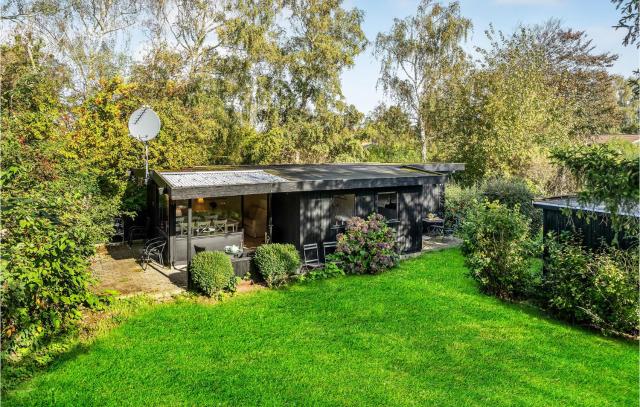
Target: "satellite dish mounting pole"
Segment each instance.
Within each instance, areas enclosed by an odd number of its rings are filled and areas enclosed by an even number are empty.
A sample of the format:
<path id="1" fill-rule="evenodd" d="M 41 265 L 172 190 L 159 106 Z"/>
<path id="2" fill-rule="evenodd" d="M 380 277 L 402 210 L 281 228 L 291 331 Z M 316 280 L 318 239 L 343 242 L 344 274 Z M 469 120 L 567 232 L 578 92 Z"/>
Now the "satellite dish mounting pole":
<path id="1" fill-rule="evenodd" d="M 148 184 L 149 177 L 148 160 L 148 144 L 145 140 L 144 144 L 145 150 L 145 185 Z"/>

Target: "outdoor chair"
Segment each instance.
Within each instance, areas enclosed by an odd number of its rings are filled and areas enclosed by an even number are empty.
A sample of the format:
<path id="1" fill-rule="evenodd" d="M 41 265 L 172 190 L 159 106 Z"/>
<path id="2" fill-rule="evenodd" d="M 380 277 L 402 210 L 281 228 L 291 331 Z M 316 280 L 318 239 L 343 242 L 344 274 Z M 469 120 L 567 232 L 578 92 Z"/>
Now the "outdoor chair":
<path id="1" fill-rule="evenodd" d="M 199 221 L 197 222 L 196 223 L 196 234 L 200 235 L 204 235 L 208 233 L 211 226 L 211 223 L 208 221 Z"/>
<path id="2" fill-rule="evenodd" d="M 166 239 L 163 237 L 156 237 L 158 238 L 151 239 L 146 243 L 141 256 L 141 262 L 143 265 L 143 270 L 146 270 L 146 266 L 152 261 L 157 261 L 164 268 L 164 261 L 163 256 L 164 250 L 166 246 Z"/>
<path id="3" fill-rule="evenodd" d="M 226 231 L 226 223 L 227 223 L 226 219 L 224 220 L 216 220 L 212 222 L 213 232 L 214 233 L 225 233 Z"/>
<path id="4" fill-rule="evenodd" d="M 125 240 L 125 235 L 124 222 L 122 218 L 118 217 L 116 217 L 113 224 L 114 230 L 114 234 L 112 234 L 112 240 L 115 244 L 116 242 L 116 238 L 121 239 L 120 244 L 124 244 Z"/>
<path id="5" fill-rule="evenodd" d="M 445 215 L 442 225 L 434 225 L 431 227 L 433 232 L 438 235 L 441 235 L 443 238 L 452 236 L 457 230 L 459 226 L 459 217 L 452 217 L 451 222 L 447 222 L 448 219 Z"/>
<path id="6" fill-rule="evenodd" d="M 332 254 L 336 252 L 337 246 L 337 242 L 335 241 L 326 241 L 328 242 L 323 242 L 323 251 L 324 261 L 327 262 L 327 256 Z M 340 262 L 336 262 L 334 263 L 338 263 Z"/>
<path id="7" fill-rule="evenodd" d="M 322 267 L 319 256 L 319 251 L 317 242 L 316 243 L 308 244 L 303 245 L 303 253 L 304 263 L 302 268 L 304 272 L 305 271 Z"/>
<path id="8" fill-rule="evenodd" d="M 187 222 L 184 222 L 177 224 L 177 232 L 179 236 L 186 236 L 188 233 L 188 224 Z"/>
<path id="9" fill-rule="evenodd" d="M 145 226 L 134 226 L 130 228 L 129 229 L 129 233 L 128 244 L 131 248 L 133 244 L 133 240 L 136 240 L 136 238 L 141 238 L 146 237 L 147 231 L 147 227 Z"/>

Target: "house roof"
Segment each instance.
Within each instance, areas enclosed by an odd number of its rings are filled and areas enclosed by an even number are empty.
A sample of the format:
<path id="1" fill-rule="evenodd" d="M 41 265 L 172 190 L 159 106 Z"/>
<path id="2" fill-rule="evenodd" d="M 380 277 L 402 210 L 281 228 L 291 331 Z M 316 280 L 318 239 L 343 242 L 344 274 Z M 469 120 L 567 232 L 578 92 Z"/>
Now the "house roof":
<path id="1" fill-rule="evenodd" d="M 540 208 L 545 209 L 556 210 L 558 211 L 564 208 L 583 211 L 607 214 L 611 212 L 602 204 L 590 204 L 586 205 L 580 202 L 576 196 L 562 196 L 558 197 L 553 197 L 533 202 L 534 206 Z M 640 205 L 636 204 L 619 213 L 622 215 L 629 216 L 640 217 Z"/>
<path id="2" fill-rule="evenodd" d="M 392 164 L 312 164 L 306 165 L 242 166 L 222 166 L 211 168 L 196 168 L 177 171 L 169 171 L 157 170 L 152 172 L 152 177 L 158 185 L 169 189 L 173 200 L 203 197 L 241 195 L 282 192 L 388 187 L 432 184 L 445 182 L 448 173 L 465 169 L 463 164 L 419 164 L 414 165 Z M 439 168 L 442 172 L 434 171 Z"/>
<path id="3" fill-rule="evenodd" d="M 281 177 L 268 173 L 263 170 L 230 170 L 228 171 L 208 171 L 186 172 L 161 172 L 161 177 L 173 188 L 185 188 L 215 186 L 263 184 L 282 182 L 288 181 Z"/>
<path id="4" fill-rule="evenodd" d="M 636 144 L 640 143 L 640 134 L 604 134 L 602 135 L 595 135 L 591 136 L 591 137 L 595 143 L 606 143 L 615 140 L 624 140 Z"/>

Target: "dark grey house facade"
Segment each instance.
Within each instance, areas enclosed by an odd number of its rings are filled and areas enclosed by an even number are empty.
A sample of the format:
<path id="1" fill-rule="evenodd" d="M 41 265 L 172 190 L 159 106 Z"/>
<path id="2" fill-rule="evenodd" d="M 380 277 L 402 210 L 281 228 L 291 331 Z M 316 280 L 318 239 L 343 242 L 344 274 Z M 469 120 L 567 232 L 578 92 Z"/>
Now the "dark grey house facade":
<path id="1" fill-rule="evenodd" d="M 346 220 L 354 216 L 365 217 L 372 213 L 381 213 L 397 231 L 399 246 L 404 253 L 419 252 L 422 247 L 422 220 L 429 212 L 438 213 L 441 209 L 444 186 L 450 173 L 463 170 L 464 164 L 327 164 L 321 165 L 233 166 L 175 171 L 152 170 L 148 187 L 148 206 L 153 234 L 164 236 L 168 242 L 165 257 L 169 264 L 183 264 L 189 261 L 197 249 L 220 250 L 231 245 L 253 248 L 266 242 L 294 244 L 299 250 L 306 244 L 336 241 L 338 234 L 344 230 Z"/>
<path id="2" fill-rule="evenodd" d="M 533 202 L 536 208 L 543 209 L 543 235 L 546 240 L 551 232 L 557 237 L 564 232 L 570 232 L 585 247 L 595 249 L 600 248 L 603 244 L 610 245 L 616 236 L 611 224 L 610 213 L 604 206 L 595 204 L 585 206 L 574 196 L 559 196 Z M 627 236 L 621 232 L 617 237 L 618 243 L 622 250 L 637 246 L 638 242 L 637 236 Z M 625 212 L 620 215 L 638 220 L 640 216 L 640 206 L 636 205 L 630 212 Z"/>

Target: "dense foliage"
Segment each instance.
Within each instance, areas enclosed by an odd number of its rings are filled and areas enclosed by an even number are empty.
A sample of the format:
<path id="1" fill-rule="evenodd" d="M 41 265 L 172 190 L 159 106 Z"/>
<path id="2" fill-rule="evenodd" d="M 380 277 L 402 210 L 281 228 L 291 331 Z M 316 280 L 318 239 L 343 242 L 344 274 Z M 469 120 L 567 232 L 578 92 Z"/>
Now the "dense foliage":
<path id="1" fill-rule="evenodd" d="M 464 220 L 468 211 L 474 208 L 480 202 L 484 201 L 500 203 L 511 209 L 518 208 L 519 212 L 530 222 L 530 230 L 533 236 L 540 231 L 542 224 L 542 212 L 533 206 L 534 193 L 532 189 L 524 180 L 516 178 L 490 178 L 484 182 L 465 187 L 459 184 L 451 184 L 445 186 L 445 219 L 452 224 L 461 224 Z"/>
<path id="2" fill-rule="evenodd" d="M 496 202 L 484 202 L 475 206 L 468 213 L 459 233 L 463 240 L 462 251 L 465 256 L 465 264 L 469 267 L 471 276 L 476 280 L 483 292 L 505 299 L 516 299 L 523 298 L 527 293 L 531 285 L 532 279 L 530 272 L 528 259 L 532 245 L 529 236 L 529 220 L 519 213 L 517 206 L 512 209 Z"/>
<path id="3" fill-rule="evenodd" d="M 196 289 L 209 296 L 213 296 L 224 290 L 235 291 L 236 286 L 235 281 L 236 280 L 230 258 L 228 255 L 220 251 L 204 251 L 196 254 L 193 258 L 190 267 L 190 275 L 193 283 Z"/>
<path id="4" fill-rule="evenodd" d="M 397 239 L 395 231 L 387 224 L 383 216 L 378 214 L 371 214 L 366 220 L 358 217 L 353 217 L 347 221 L 345 232 L 338 235 L 337 248 L 333 258 L 347 274 L 375 274 L 380 273 L 396 265 L 399 259 L 397 248 Z"/>
<path id="5" fill-rule="evenodd" d="M 112 219 L 119 209 L 116 201 L 109 193 L 107 184 L 81 161 L 68 160 L 65 154 L 67 145 L 61 136 L 65 129 L 65 123 L 61 121 L 62 107 L 59 95 L 65 79 L 56 62 L 38 46 L 27 49 L 25 43 L 19 42 L 11 46 L 2 46 L 3 62 L 1 70 L 1 98 L 3 113 L 0 117 L 2 136 L 0 143 L 3 157 L 0 175 L 2 198 L 0 252 L 1 256 L 2 336 L 3 356 L 20 356 L 21 352 L 46 340 L 55 334 L 73 328 L 83 306 L 95 306 L 99 301 L 90 291 L 89 257 L 93 254 L 95 243 L 106 240 L 112 227 Z"/>
<path id="6" fill-rule="evenodd" d="M 482 201 L 481 190 L 476 184 L 466 187 L 457 183 L 450 183 L 445 186 L 444 209 L 444 217 L 448 227 L 460 226 L 468 214 L 466 213 L 479 203 L 478 202 Z"/>
<path id="7" fill-rule="evenodd" d="M 553 158 L 573 172 L 581 183 L 582 188 L 578 196 L 581 202 L 588 207 L 598 203 L 604 205 L 611 215 L 612 227 L 617 231 L 638 232 L 638 219 L 624 215 L 635 212 L 640 198 L 640 168 L 637 163 L 640 158 L 640 150 L 635 146 L 630 150 L 626 150 L 615 144 L 598 144 L 600 145 L 580 146 L 564 149 L 558 149 L 553 152 Z"/>
<path id="8" fill-rule="evenodd" d="M 522 215 L 530 221 L 530 229 L 533 235 L 538 233 L 542 226 L 542 211 L 533 206 L 534 194 L 532 190 L 523 180 L 515 179 L 493 178 L 483 183 L 482 190 L 482 194 L 483 198 L 490 202 L 496 201 L 512 209 L 517 208 Z"/>
<path id="9" fill-rule="evenodd" d="M 638 294 L 640 287 L 638 271 L 640 264 L 637 250 L 620 250 L 613 247 L 598 251 L 587 250 L 566 237 L 558 238 L 550 235 L 546 241 L 547 256 L 545 263 L 545 272 L 543 280 L 543 289 L 547 307 L 558 316 L 571 321 L 596 327 L 604 332 L 637 337 L 640 332 L 640 304 Z"/>
<path id="10" fill-rule="evenodd" d="M 332 278 L 343 276 L 345 275 L 345 273 L 341 266 L 330 259 L 327 259 L 327 262 L 322 267 L 314 269 L 308 272 L 303 279 L 312 281 L 317 280 Z"/>
<path id="11" fill-rule="evenodd" d="M 256 250 L 254 260 L 259 272 L 269 287 L 277 287 L 286 283 L 288 279 L 298 271 L 301 263 L 299 252 L 293 244 L 281 244 L 275 243 L 273 244 L 266 244 L 259 246 Z"/>

